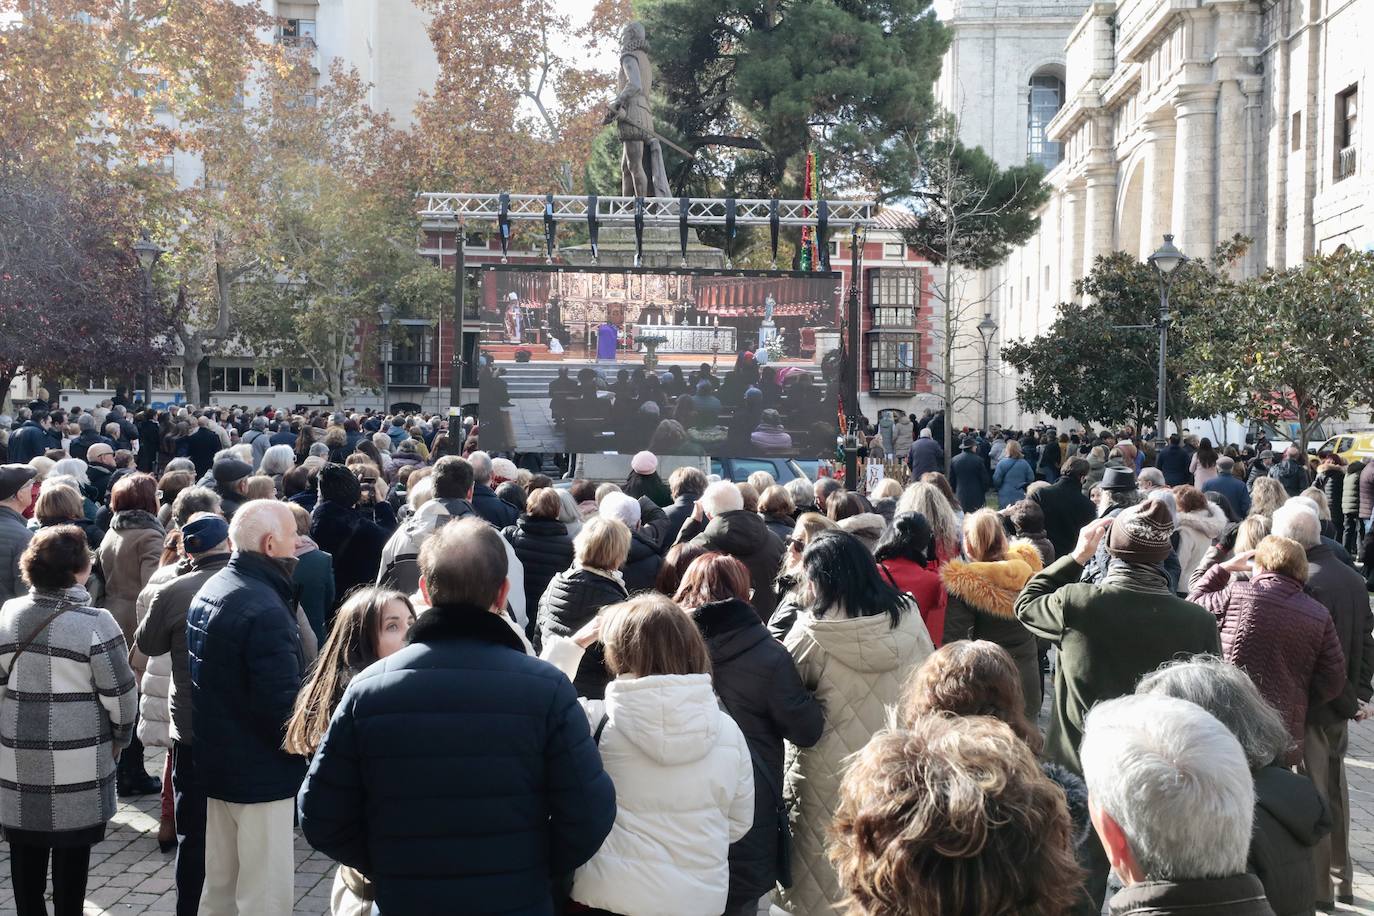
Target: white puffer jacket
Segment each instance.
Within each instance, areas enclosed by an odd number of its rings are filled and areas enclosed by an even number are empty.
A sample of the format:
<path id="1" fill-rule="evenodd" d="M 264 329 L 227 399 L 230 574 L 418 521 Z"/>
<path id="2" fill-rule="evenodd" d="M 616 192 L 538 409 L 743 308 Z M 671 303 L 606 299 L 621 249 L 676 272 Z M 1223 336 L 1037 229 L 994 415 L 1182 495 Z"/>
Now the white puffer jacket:
<path id="1" fill-rule="evenodd" d="M 139 716 L 137 731 L 138 739 L 147 747 L 171 748 L 169 694 L 171 687 L 171 657 L 169 653 L 147 659 L 140 681 Z M 171 564 L 157 568 L 136 599 L 136 619 L 140 624 L 147 614 L 149 602 L 156 591 L 177 577 L 178 564 Z M 134 666 L 137 671 L 144 656 L 135 650 Z"/>
<path id="2" fill-rule="evenodd" d="M 655 914 L 659 916 L 718 916 L 725 908 L 729 883 L 728 849 L 752 827 L 754 807 L 753 766 L 749 749 L 738 726 L 719 706 L 708 674 L 615 679 L 606 687 L 605 702 L 584 701 L 593 731 L 605 713 L 608 717 L 599 746 L 604 767 L 616 786 L 617 812 L 613 829 L 595 856 L 576 872 L 572 896 L 579 903 L 624 914 Z"/>
<path id="3" fill-rule="evenodd" d="M 821 738 L 812 748 L 800 749 L 788 744 L 784 792 L 793 810 L 793 885 L 778 895 L 779 906 L 794 916 L 830 916 L 843 895 L 826 854 L 827 834 L 838 798 L 839 785 L 850 755 L 862 749 L 873 735 L 887 725 L 889 707 L 899 700 L 904 681 L 935 649 L 914 603 L 902 614 L 895 629 L 887 614 L 854 618 L 821 618 L 802 612 L 783 642 L 795 661 L 804 684 L 825 707 L 825 727 Z"/>

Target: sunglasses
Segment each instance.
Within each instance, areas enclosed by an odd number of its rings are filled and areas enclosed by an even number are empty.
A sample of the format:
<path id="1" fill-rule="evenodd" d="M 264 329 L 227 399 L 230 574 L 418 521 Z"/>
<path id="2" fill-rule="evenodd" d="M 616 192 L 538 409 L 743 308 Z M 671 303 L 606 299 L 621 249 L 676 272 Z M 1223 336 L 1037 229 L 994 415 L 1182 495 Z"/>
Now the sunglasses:
<path id="1" fill-rule="evenodd" d="M 803 549 L 805 545 L 798 539 L 794 537 L 788 537 L 785 542 L 785 546 L 789 549 L 797 550 L 799 551 Z"/>

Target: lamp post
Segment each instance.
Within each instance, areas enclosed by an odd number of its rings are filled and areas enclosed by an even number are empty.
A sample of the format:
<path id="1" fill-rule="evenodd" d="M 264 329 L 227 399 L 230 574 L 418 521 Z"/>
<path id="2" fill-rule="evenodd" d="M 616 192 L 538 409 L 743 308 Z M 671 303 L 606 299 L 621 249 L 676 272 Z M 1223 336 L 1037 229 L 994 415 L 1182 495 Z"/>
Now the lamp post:
<path id="1" fill-rule="evenodd" d="M 981 427 L 985 436 L 989 427 L 989 390 L 991 345 L 999 327 L 997 323 L 992 317 L 990 313 L 986 313 L 977 326 L 977 330 L 982 341 L 983 372 L 982 385 L 982 410 Z"/>
<path id="2" fill-rule="evenodd" d="M 146 344 L 150 339 L 149 322 L 153 285 L 153 273 L 156 263 L 165 251 L 151 240 L 147 229 L 143 229 L 137 242 L 132 246 L 143 274 L 142 306 L 143 318 L 143 338 Z M 151 376 L 144 372 L 144 404 L 151 403 Z M 135 386 L 139 383 L 135 377 Z"/>
<path id="3" fill-rule="evenodd" d="M 383 399 L 382 412 L 385 416 L 389 411 L 389 375 L 391 348 L 391 324 L 394 314 L 393 307 L 389 303 L 385 303 L 377 310 L 382 323 L 381 358 L 382 394 Z"/>
<path id="4" fill-rule="evenodd" d="M 1157 452 L 1163 449 L 1167 440 L 1166 393 L 1166 363 L 1168 324 L 1170 317 L 1170 305 L 1169 298 L 1173 272 L 1187 258 L 1173 243 L 1173 234 L 1165 234 L 1162 246 L 1147 259 L 1159 281 L 1160 297 L 1158 322 L 1159 344 L 1157 391 L 1157 414 L 1155 442 Z"/>

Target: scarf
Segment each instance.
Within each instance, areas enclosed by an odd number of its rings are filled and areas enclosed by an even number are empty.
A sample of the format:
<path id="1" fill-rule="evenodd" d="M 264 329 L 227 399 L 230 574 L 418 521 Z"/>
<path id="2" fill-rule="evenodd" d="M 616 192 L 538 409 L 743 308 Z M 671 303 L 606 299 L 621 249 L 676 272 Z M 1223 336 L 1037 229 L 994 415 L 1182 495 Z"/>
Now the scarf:
<path id="1" fill-rule="evenodd" d="M 1168 582 L 1168 577 L 1162 565 L 1133 563 L 1113 557 L 1109 562 L 1106 574 L 1099 585 L 1105 586 L 1115 586 L 1138 592 L 1172 595 Z"/>

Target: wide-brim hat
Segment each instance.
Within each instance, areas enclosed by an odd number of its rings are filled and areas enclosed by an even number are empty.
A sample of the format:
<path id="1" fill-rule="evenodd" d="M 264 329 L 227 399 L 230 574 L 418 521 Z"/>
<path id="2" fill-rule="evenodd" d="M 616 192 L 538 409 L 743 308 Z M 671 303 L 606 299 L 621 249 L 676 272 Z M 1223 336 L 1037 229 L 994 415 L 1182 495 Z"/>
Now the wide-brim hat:
<path id="1" fill-rule="evenodd" d="M 1101 481 L 1100 488 L 1107 491 L 1118 491 L 1133 490 L 1137 488 L 1137 482 L 1135 474 L 1132 470 L 1125 468 L 1107 468 Z"/>

